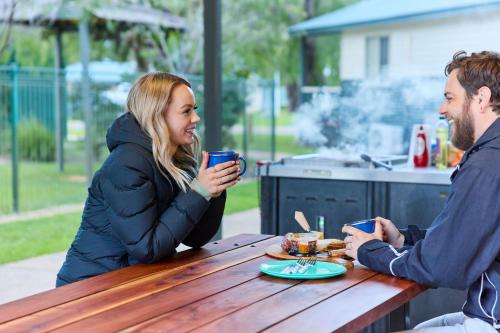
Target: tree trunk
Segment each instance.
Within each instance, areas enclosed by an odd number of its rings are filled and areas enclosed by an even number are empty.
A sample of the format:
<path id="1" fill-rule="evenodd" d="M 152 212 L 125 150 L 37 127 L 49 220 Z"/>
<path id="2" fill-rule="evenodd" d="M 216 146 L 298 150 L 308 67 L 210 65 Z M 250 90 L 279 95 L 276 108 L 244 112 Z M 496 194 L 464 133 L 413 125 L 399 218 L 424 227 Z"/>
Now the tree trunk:
<path id="1" fill-rule="evenodd" d="M 296 111 L 299 105 L 299 93 L 298 84 L 295 82 L 287 85 L 287 89 L 288 105 L 289 111 L 294 112 Z"/>
<path id="2" fill-rule="evenodd" d="M 15 9 L 16 1 L 12 0 L 11 5 L 9 9 L 8 15 L 6 15 L 7 19 L 6 21 L 5 19 L 3 26 L 0 27 L 0 56 L 9 46 L 11 31 Z M 5 6 L 1 9 L 6 9 L 7 5 L 5 3 Z"/>
<path id="3" fill-rule="evenodd" d="M 303 57 L 303 86 L 318 85 L 320 82 L 316 76 L 315 69 L 315 59 L 316 55 L 315 44 L 315 38 L 308 36 L 302 37 Z M 311 19 L 314 15 L 314 0 L 305 0 L 304 4 L 305 8 L 306 15 L 306 19 Z"/>

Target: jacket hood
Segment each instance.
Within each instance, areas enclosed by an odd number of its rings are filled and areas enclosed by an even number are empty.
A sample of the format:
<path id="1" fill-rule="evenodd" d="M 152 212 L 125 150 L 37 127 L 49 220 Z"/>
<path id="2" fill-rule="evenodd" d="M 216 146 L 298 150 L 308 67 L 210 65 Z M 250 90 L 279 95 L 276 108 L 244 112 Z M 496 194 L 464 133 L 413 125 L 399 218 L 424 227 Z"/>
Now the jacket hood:
<path id="1" fill-rule="evenodd" d="M 132 113 L 126 112 L 114 121 L 110 128 L 108 129 L 106 137 L 107 145 L 110 152 L 121 144 L 132 143 L 139 145 L 152 152 L 152 141 L 148 134 L 143 131 Z"/>

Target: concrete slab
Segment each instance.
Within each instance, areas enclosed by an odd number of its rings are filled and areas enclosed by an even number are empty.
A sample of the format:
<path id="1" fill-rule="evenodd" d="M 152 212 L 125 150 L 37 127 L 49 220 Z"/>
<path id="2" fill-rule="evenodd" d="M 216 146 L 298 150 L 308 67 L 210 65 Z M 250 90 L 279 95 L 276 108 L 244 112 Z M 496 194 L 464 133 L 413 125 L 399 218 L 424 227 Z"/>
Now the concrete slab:
<path id="1" fill-rule="evenodd" d="M 21 298 L 54 288 L 56 275 L 62 264 L 65 258 L 66 252 L 60 252 L 52 254 L 45 255 L 24 260 L 3 265 L 0 265 L 0 304 L 6 303 Z M 223 217 L 223 239 L 241 233 L 260 233 L 260 214 L 259 209 L 253 209 L 251 210 L 229 215 Z M 181 244 L 176 250 L 181 251 L 189 248 Z"/>
<path id="2" fill-rule="evenodd" d="M 60 214 L 79 212 L 83 211 L 83 204 L 67 204 L 69 205 L 64 205 L 37 210 L 30 211 L 21 213 L 17 213 L 5 215 L 0 215 L 0 224 L 32 219 L 38 218 L 49 217 Z"/>
<path id="3" fill-rule="evenodd" d="M 231 237 L 232 236 L 243 233 L 260 234 L 260 208 L 250 210 L 225 216 L 223 218 L 222 232 L 223 238 Z"/>
<path id="4" fill-rule="evenodd" d="M 35 294 L 55 287 L 55 277 L 64 260 L 66 253 L 62 252 L 59 253 L 45 255 L 11 263 L 0 266 L 0 304 L 5 303 L 20 298 Z"/>

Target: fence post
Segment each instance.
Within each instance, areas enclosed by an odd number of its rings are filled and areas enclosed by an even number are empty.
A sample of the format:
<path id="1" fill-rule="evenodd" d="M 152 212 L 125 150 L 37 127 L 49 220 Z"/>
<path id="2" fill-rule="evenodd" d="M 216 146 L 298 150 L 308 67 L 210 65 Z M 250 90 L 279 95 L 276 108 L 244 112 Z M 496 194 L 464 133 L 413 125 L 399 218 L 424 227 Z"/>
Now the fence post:
<path id="1" fill-rule="evenodd" d="M 19 69 L 15 59 L 15 51 L 13 51 L 11 58 L 11 104 L 11 141 L 11 150 L 12 172 L 12 191 L 13 207 L 13 211 L 17 213 L 19 212 L 19 193 L 18 188 L 19 184 L 18 179 L 18 146 L 17 139 L 18 117 L 18 73 Z"/>
<path id="2" fill-rule="evenodd" d="M 90 57 L 90 46 L 88 22 L 83 19 L 79 23 L 79 28 L 80 50 L 82 66 L 81 78 L 82 100 L 82 107 L 85 119 L 85 137 L 86 175 L 87 183 L 90 187 L 92 181 L 94 156 L 93 151 L 92 113 L 89 70 L 88 68 Z"/>
<path id="3" fill-rule="evenodd" d="M 61 75 L 64 74 L 61 70 L 62 64 L 62 42 L 61 33 L 60 29 L 57 29 L 55 39 L 54 63 L 55 61 L 54 70 L 54 81 L 55 85 L 54 94 L 55 104 L 54 102 L 55 110 L 55 126 L 56 154 L 56 160 L 59 172 L 64 172 L 64 147 L 63 140 L 64 142 L 63 127 L 62 105 L 61 82 Z"/>
<path id="4" fill-rule="evenodd" d="M 275 72 L 273 76 L 271 94 L 271 160 L 274 161 L 276 157 L 276 104 L 277 98 L 276 93 L 279 83 L 279 76 L 280 75 Z"/>
<path id="5" fill-rule="evenodd" d="M 248 157 L 248 137 L 249 133 L 248 128 L 247 111 L 246 102 L 245 105 L 243 112 L 243 125 L 242 142 L 243 154 L 247 159 Z M 245 95 L 246 93 L 247 88 L 246 87 L 247 83 L 246 80 L 243 84 L 245 88 Z"/>

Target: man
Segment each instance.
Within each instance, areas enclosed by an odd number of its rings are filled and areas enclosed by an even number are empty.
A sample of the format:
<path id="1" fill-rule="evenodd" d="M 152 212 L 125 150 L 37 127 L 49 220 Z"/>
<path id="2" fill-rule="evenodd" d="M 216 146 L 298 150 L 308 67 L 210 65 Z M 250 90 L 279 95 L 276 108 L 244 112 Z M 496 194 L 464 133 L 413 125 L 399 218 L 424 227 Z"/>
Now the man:
<path id="1" fill-rule="evenodd" d="M 443 210 L 435 219 L 429 229 L 422 231 L 413 225 L 400 232 L 390 220 L 377 217 L 375 233 L 368 234 L 349 226 L 344 226 L 343 231 L 353 235 L 346 237 L 346 254 L 356 259 L 361 263 L 375 270 L 435 287 L 445 287 L 468 290 L 467 299 L 461 312 L 438 317 L 418 325 L 413 332 L 500 332 L 500 54 L 493 52 L 472 53 L 469 57 L 465 52 L 458 52 L 444 70 L 448 76 L 444 94 L 445 100 L 440 108 L 439 113 L 447 118 L 451 126 L 452 142 L 457 148 L 467 151 L 451 177 L 451 191 Z"/>

